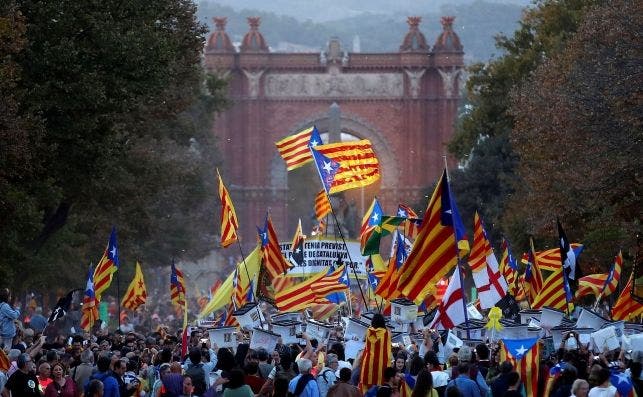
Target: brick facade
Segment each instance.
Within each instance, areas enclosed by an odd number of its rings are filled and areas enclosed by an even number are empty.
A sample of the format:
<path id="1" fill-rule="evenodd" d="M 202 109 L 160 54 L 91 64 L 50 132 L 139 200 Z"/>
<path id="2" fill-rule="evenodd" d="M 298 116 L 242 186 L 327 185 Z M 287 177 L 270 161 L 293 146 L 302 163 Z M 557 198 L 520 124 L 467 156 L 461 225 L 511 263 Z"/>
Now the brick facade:
<path id="1" fill-rule="evenodd" d="M 296 206 L 289 194 L 292 189 L 283 161 L 279 158 L 274 142 L 314 123 L 322 134 L 330 130 L 329 108 L 334 102 L 339 106 L 341 131 L 357 137 L 370 139 L 380 162 L 382 178 L 378 185 L 361 192 L 347 192 L 348 200 L 356 203 L 358 216 L 351 222 L 360 222 L 364 207 L 368 205 L 376 193 L 386 212 L 394 212 L 398 203 L 414 204 L 418 202 L 423 189 L 432 184 L 443 168 L 446 145 L 453 133 L 462 80 L 463 60 L 462 46 L 451 28 L 453 18 L 442 18 L 443 30 L 431 50 L 419 29 L 419 18 L 411 16 L 409 32 L 403 39 L 399 52 L 370 54 L 346 52 L 337 40 L 331 40 L 327 50 L 321 53 L 270 53 L 259 30 L 259 19 L 248 20 L 251 27 L 238 51 L 229 47 L 224 18 L 216 18 L 217 29 L 211 36 L 205 51 L 205 64 L 209 70 L 229 79 L 230 108 L 217 116 L 212 132 L 217 136 L 224 163 L 221 170 L 237 210 L 244 247 L 253 246 L 256 240 L 256 225 L 261 224 L 269 207 L 280 239 L 288 240 L 300 216 L 305 228 L 312 210 L 314 194 L 321 188 L 314 172 L 303 196 L 308 213 L 291 213 Z"/>

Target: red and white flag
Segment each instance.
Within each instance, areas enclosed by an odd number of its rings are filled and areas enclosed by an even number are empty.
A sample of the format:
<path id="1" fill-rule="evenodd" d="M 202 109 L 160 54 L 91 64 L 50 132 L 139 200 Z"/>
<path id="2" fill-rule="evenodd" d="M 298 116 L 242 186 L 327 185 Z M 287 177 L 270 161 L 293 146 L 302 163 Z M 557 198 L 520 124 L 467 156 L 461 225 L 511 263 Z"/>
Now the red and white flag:
<path id="1" fill-rule="evenodd" d="M 482 221 L 477 212 L 474 214 L 474 243 L 469 258 L 469 264 L 472 270 L 472 274 L 478 293 L 481 308 L 486 309 L 494 307 L 496 303 L 506 295 L 508 288 L 507 283 L 499 269 L 499 265 L 487 236 Z"/>
<path id="2" fill-rule="evenodd" d="M 429 328 L 442 329 L 451 329 L 460 324 L 465 322 L 463 295 L 463 292 L 460 279 L 460 270 L 457 265 L 448 285 L 446 291 L 438 308 L 438 312 L 435 317 Z"/>

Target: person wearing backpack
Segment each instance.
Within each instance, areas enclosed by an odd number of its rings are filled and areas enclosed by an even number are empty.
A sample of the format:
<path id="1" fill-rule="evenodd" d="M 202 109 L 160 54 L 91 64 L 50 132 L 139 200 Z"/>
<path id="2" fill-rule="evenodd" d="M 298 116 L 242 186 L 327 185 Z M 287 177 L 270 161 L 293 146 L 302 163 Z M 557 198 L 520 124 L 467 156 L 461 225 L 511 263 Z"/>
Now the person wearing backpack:
<path id="1" fill-rule="evenodd" d="M 317 382 L 320 394 L 320 397 L 326 397 L 329 389 L 335 384 L 337 379 L 335 373 L 339 365 L 339 361 L 337 355 L 333 353 L 326 354 L 326 366 L 322 368 L 321 372 L 317 376 Z"/>
<path id="2" fill-rule="evenodd" d="M 311 373 L 312 365 L 312 361 L 308 359 L 298 359 L 296 363 L 298 367 L 300 374 L 294 377 L 289 383 L 288 390 L 289 396 L 298 397 L 320 397 L 319 389 L 314 377 Z"/>
<path id="3" fill-rule="evenodd" d="M 109 369 L 110 367 L 111 359 L 108 355 L 102 354 L 98 357 L 97 366 L 97 372 L 90 376 L 87 383 L 84 388 L 85 394 L 89 396 L 89 389 L 88 387 L 92 380 L 98 380 L 102 382 L 104 387 L 103 397 L 120 397 L 118 382 Z"/>
<path id="4" fill-rule="evenodd" d="M 195 396 L 202 396 L 208 388 L 208 383 L 206 383 L 206 373 L 201 362 L 201 358 L 202 358 L 200 349 L 196 348 L 192 348 L 189 353 L 189 358 L 191 363 L 185 372 L 185 374 L 191 378 L 192 382 L 193 392 Z"/>

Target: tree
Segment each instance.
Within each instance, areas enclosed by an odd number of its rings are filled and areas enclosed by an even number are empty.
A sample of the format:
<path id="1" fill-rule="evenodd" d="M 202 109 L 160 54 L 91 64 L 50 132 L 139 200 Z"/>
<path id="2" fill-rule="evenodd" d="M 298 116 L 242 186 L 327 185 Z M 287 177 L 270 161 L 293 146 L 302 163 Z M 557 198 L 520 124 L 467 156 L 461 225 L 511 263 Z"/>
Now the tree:
<path id="1" fill-rule="evenodd" d="M 449 150 L 463 165 L 462 169 L 454 172 L 452 185 L 458 200 L 462 203 L 460 210 L 464 219 L 472 219 L 475 209 L 481 209 L 487 224 L 502 228 L 503 234 L 508 234 L 516 247 L 527 248 L 527 233 L 533 233 L 532 227 L 523 220 L 506 214 L 506 200 L 515 195 L 515 188 L 520 185 L 515 168 L 518 162 L 510 137 L 515 125 L 514 116 L 509 112 L 511 91 L 522 85 L 533 71 L 547 59 L 562 50 L 566 41 L 574 34 L 582 16 L 594 2 L 582 0 L 567 0 L 559 1 L 543 0 L 525 11 L 519 27 L 511 38 L 503 36 L 497 37 L 497 47 L 503 51 L 502 56 L 485 64 L 475 64 L 469 68 L 470 77 L 467 83 L 467 108 L 458 121 L 455 135 L 449 146 Z M 492 233 L 497 244 L 498 230 Z"/>
<path id="2" fill-rule="evenodd" d="M 636 233 L 640 231 L 641 179 L 643 134 L 640 103 L 643 71 L 639 33 L 643 27 L 640 3 L 619 0 L 590 10 L 584 18 L 577 32 L 566 44 L 564 50 L 542 63 L 524 85 L 513 92 L 510 111 L 516 120 L 511 140 L 521 162 L 517 170 L 521 181 L 518 193 L 509 202 L 509 214 L 527 219 L 538 235 L 555 235 L 555 220 L 558 215 L 568 226 L 576 240 L 583 241 L 591 250 L 583 255 L 592 261 L 607 264 L 620 248 L 636 247 Z"/>
<path id="3" fill-rule="evenodd" d="M 44 1 L 16 0 L 15 7 L 2 8 L 2 21 L 8 20 L 22 28 L 15 31 L 15 48 L 2 47 L 3 64 L 14 68 L 14 80 L 0 82 L 0 89 L 13 95 L 6 100 L 14 111 L 5 114 L 8 125 L 34 120 L 31 124 L 17 130 L 1 125 L 0 132 L 25 133 L 15 137 L 19 148 L 26 148 L 20 158 L 2 159 L 0 209 L 17 227 L 0 227 L 3 255 L 0 271 L 10 270 L 2 281 L 22 287 L 74 282 L 82 286 L 87 262 L 100 259 L 112 225 L 117 225 L 124 262 L 132 265 L 137 258 L 150 265 L 168 264 L 172 257 L 195 259 L 214 246 L 214 200 L 216 193 L 214 171 L 217 161 L 216 145 L 210 130 L 214 113 L 224 105 L 223 92 L 225 81 L 212 77 L 206 77 L 200 63 L 206 27 L 196 22 L 194 3 L 188 0 L 132 1 Z M 31 276 L 18 278 L 18 269 Z"/>

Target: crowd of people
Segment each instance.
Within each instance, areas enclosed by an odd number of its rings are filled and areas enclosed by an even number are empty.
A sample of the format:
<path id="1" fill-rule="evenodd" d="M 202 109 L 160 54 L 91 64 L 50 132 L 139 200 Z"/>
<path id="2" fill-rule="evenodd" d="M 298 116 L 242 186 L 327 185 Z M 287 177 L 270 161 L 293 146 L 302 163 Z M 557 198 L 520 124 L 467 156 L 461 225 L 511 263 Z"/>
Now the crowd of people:
<path id="1" fill-rule="evenodd" d="M 437 353 L 440 334 L 431 330 L 424 330 L 407 346 L 393 344 L 389 345 L 391 361 L 383 366 L 375 384 L 369 385 L 361 379 L 362 367 L 371 365 L 372 355 L 367 358 L 361 350 L 354 359 L 346 357 L 342 327 L 336 327 L 328 341 L 319 341 L 303 333 L 300 343 L 286 345 L 279 342 L 273 351 L 250 349 L 249 338 L 240 331 L 237 349 L 221 348 L 211 344 L 207 329 L 193 327 L 183 347 L 181 329 L 169 329 L 161 324 L 151 331 L 140 327 L 122 328 L 110 332 L 108 327 L 96 327 L 90 332 L 73 332 L 62 326 L 50 325 L 57 333 L 47 332 L 50 326 L 32 312 L 28 319 L 14 305 L 8 290 L 3 288 L 0 292 L 0 340 L 5 352 L 0 358 L 0 390 L 3 397 L 70 397 L 85 396 L 127 397 L 131 396 L 174 397 L 182 396 L 233 397 L 444 397 L 504 397 L 525 396 L 525 389 L 518 370 L 508 361 L 500 362 L 497 345 L 489 342 L 470 346 L 464 345 L 445 355 Z M 567 397 L 591 397 L 618 396 L 617 389 L 609 383 L 615 370 L 632 381 L 637 395 L 643 395 L 643 383 L 640 378 L 643 352 L 606 351 L 596 356 L 582 343 L 577 343 L 578 349 L 567 349 L 564 341 L 553 355 L 541 358 L 538 396 Z M 382 327 L 384 320 L 380 314 L 374 314 L 371 327 Z M 572 331 L 566 338 L 579 338 Z"/>

